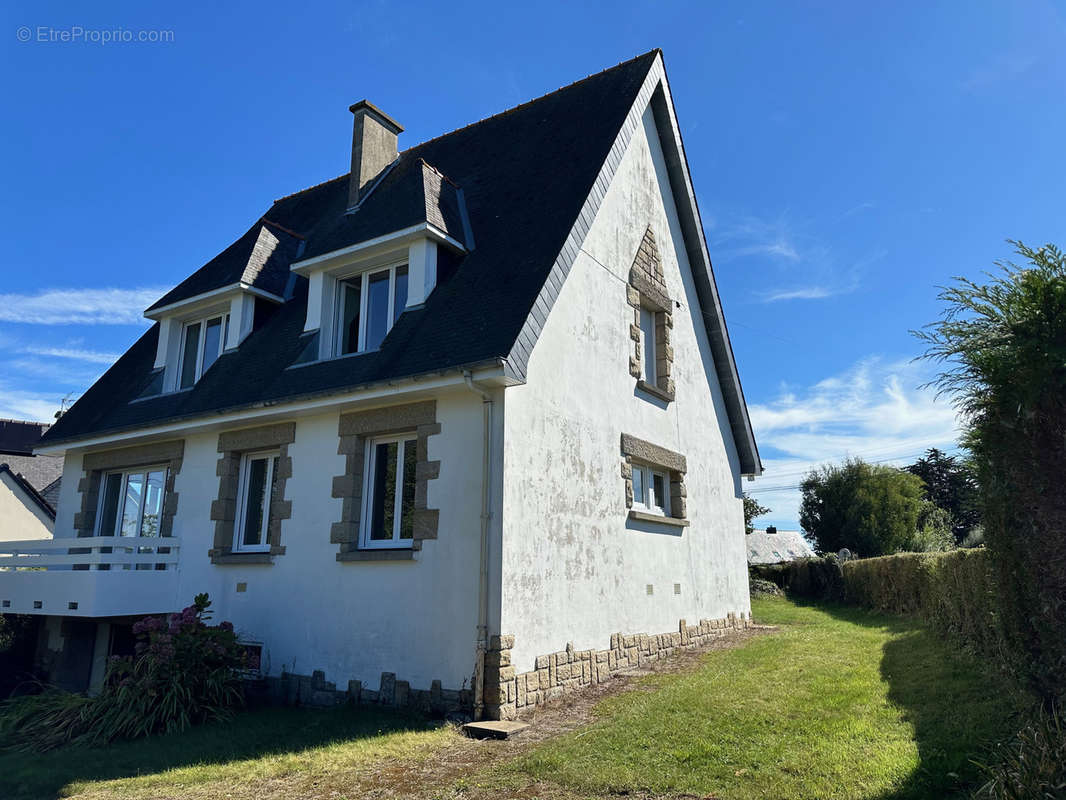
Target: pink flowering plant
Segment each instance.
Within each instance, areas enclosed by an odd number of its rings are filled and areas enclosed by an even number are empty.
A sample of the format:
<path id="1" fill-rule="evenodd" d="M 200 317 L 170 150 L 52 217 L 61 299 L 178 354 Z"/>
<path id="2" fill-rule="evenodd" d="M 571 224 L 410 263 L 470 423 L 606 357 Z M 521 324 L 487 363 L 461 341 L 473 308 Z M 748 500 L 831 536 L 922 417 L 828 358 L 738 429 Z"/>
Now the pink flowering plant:
<path id="1" fill-rule="evenodd" d="M 259 665 L 246 656 L 229 621 L 211 626 L 208 594 L 201 594 L 179 614 L 144 617 L 132 627 L 138 639 L 134 656 L 111 658 L 103 691 L 95 698 L 55 691 L 9 700 L 0 705 L 0 748 L 42 751 L 68 744 L 103 745 L 113 740 L 179 731 L 206 720 L 226 720 L 243 701 L 242 676 L 246 670 L 257 670 Z"/>
<path id="2" fill-rule="evenodd" d="M 259 666 L 249 664 L 230 622 L 210 625 L 210 601 L 207 594 L 198 594 L 192 604 L 177 614 L 145 617 L 133 625 L 133 632 L 138 638 L 134 657 L 112 657 L 110 662 L 106 688 L 101 697 L 109 700 L 104 716 L 109 721 L 104 727 L 115 732 L 115 737 L 131 738 L 157 732 L 179 731 L 199 722 L 230 718 L 233 708 L 243 701 L 241 676 L 244 670 Z"/>

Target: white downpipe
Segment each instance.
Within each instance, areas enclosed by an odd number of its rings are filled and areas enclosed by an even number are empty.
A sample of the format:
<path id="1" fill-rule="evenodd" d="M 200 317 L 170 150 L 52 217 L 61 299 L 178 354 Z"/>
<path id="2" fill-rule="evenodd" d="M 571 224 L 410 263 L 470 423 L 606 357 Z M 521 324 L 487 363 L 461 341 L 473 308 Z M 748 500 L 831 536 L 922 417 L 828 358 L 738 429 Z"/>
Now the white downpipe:
<path id="1" fill-rule="evenodd" d="M 491 467 L 493 408 L 494 403 L 490 394 L 475 384 L 470 371 L 465 369 L 463 376 L 467 387 L 482 398 L 484 417 L 482 483 L 482 493 L 478 613 L 476 655 L 474 682 L 474 703 L 473 716 L 476 721 L 482 719 L 484 704 L 484 680 L 485 656 L 488 646 L 488 582 L 489 560 L 489 529 L 492 516 L 491 507 Z"/>

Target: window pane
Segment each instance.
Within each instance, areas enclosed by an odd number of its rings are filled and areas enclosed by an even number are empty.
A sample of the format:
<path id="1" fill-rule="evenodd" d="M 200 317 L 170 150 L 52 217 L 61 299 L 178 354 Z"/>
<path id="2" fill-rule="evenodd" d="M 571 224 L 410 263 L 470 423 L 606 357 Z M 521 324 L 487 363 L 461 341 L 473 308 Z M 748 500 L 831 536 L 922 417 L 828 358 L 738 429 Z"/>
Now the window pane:
<path id="1" fill-rule="evenodd" d="M 640 505 L 646 505 L 644 481 L 644 469 L 638 466 L 634 466 L 632 470 L 633 482 L 633 491 L 634 503 Z"/>
<path id="2" fill-rule="evenodd" d="M 408 292 L 408 267 L 405 265 L 396 269 L 396 280 L 394 296 L 393 324 L 403 312 L 407 302 Z"/>
<path id="3" fill-rule="evenodd" d="M 369 538 L 376 541 L 392 539 L 394 531 L 398 442 L 376 444 L 373 456 L 373 480 L 371 498 L 372 507 Z"/>
<path id="4" fill-rule="evenodd" d="M 278 473 L 279 455 L 272 458 L 271 479 L 271 483 L 269 499 L 269 504 L 267 508 L 267 533 L 273 520 L 273 505 L 275 501 L 281 499 L 278 495 L 279 484 Z"/>
<path id="5" fill-rule="evenodd" d="M 644 364 L 644 381 L 655 385 L 657 379 L 655 345 L 655 313 L 643 307 L 640 310 L 641 343 L 643 348 Z"/>
<path id="6" fill-rule="evenodd" d="M 145 487 L 145 496 L 140 535 L 144 537 L 157 537 L 159 533 L 159 525 L 162 511 L 166 474 L 166 470 L 149 471 Z"/>
<path id="7" fill-rule="evenodd" d="M 390 326 L 388 314 L 389 286 L 389 271 L 385 270 L 369 276 L 368 285 L 367 319 L 366 330 L 366 345 L 364 349 L 371 350 L 378 348 L 385 337 Z"/>
<path id="8" fill-rule="evenodd" d="M 403 483 L 401 514 L 400 539 L 413 539 L 413 527 L 417 449 L 416 439 L 404 441 L 402 485 Z"/>
<path id="9" fill-rule="evenodd" d="M 258 458 L 248 461 L 247 491 L 245 499 L 243 537 L 242 546 L 254 546 L 262 543 L 261 536 L 266 488 L 268 458 Z"/>
<path id="10" fill-rule="evenodd" d="M 345 281 L 342 285 L 342 301 L 343 305 L 341 335 L 341 354 L 357 352 L 359 332 L 362 275 L 350 281 Z"/>
<path id="11" fill-rule="evenodd" d="M 120 531 L 120 535 L 126 537 L 136 537 L 139 532 L 142 505 L 144 493 L 144 474 L 131 474 L 127 476 Z"/>
<path id="12" fill-rule="evenodd" d="M 220 353 L 222 336 L 222 318 L 218 317 L 207 321 L 204 332 L 204 351 L 201 374 L 205 373 L 217 359 Z"/>
<path id="13" fill-rule="evenodd" d="M 654 497 L 652 501 L 655 508 L 661 510 L 665 509 L 665 480 L 663 475 L 655 472 L 652 479 Z"/>
<path id="14" fill-rule="evenodd" d="M 123 481 L 123 475 L 117 474 L 107 474 L 103 488 L 103 499 L 100 524 L 98 530 L 98 536 L 116 536 L 117 517 Z"/>
<path id="15" fill-rule="evenodd" d="M 188 388 L 196 382 L 196 360 L 198 351 L 200 330 L 200 322 L 186 327 L 186 334 L 181 373 L 180 388 Z"/>

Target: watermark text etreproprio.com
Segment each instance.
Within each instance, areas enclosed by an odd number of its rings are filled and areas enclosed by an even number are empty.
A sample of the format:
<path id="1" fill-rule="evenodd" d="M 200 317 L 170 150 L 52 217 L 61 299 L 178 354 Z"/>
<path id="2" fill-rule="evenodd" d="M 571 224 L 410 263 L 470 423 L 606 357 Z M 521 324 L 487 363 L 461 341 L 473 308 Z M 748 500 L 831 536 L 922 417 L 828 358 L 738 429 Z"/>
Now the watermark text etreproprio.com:
<path id="1" fill-rule="evenodd" d="M 175 38 L 173 30 L 133 30 L 120 27 L 114 28 L 92 28 L 76 25 L 62 27 L 52 26 L 21 26 L 16 29 L 16 37 L 19 42 L 48 43 L 87 43 L 91 44 L 156 43 L 173 43 Z"/>

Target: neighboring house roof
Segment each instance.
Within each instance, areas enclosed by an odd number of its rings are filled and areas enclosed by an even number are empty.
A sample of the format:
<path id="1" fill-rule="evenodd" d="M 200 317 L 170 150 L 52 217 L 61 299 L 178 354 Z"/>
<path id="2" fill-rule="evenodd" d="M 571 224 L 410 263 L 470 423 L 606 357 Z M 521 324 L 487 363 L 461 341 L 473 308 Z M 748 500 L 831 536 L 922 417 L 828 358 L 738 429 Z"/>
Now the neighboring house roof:
<path id="1" fill-rule="evenodd" d="M 159 324 L 144 334 L 44 436 L 47 444 L 359 387 L 411 376 L 479 365 L 503 365 L 515 379 L 523 380 L 529 352 L 587 229 L 623 151 L 618 138 L 640 122 L 637 100 L 651 100 L 649 77 L 662 73 L 658 49 L 532 101 L 403 151 L 353 213 L 347 213 L 349 196 L 347 174 L 277 200 L 248 233 L 156 303 L 153 310 L 253 277 L 250 285 L 285 297 L 234 353 L 224 353 L 190 391 L 138 399 L 152 380 Z M 336 359 L 292 367 L 309 343 L 303 332 L 308 281 L 288 274 L 286 261 L 304 260 L 427 222 L 460 243 L 467 252 L 438 266 L 438 284 L 421 308 L 410 309 L 398 319 L 378 351 L 353 359 Z M 717 370 L 744 473 L 759 473 L 761 467 L 713 279 L 680 140 L 660 89 L 656 122 L 670 126 L 664 146 Z M 265 258 L 254 253 L 265 230 L 277 240 Z"/>
<path id="2" fill-rule="evenodd" d="M 31 455 L 35 446 L 49 426 L 47 423 L 20 420 L 0 419 L 0 454 L 25 455 Z"/>
<path id="3" fill-rule="evenodd" d="M 13 470 L 8 463 L 0 463 L 0 475 L 6 474 L 10 476 L 17 485 L 23 490 L 33 503 L 37 505 L 47 516 L 53 520 L 55 519 L 55 509 L 31 483 L 21 474 Z"/>
<path id="4" fill-rule="evenodd" d="M 764 531 L 754 531 L 745 537 L 749 564 L 769 564 L 780 563 L 804 558 L 815 557 L 815 553 L 799 531 L 779 531 L 775 533 L 768 533 Z"/>

